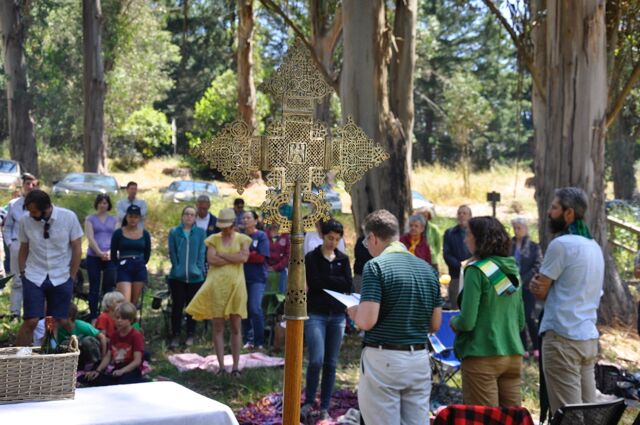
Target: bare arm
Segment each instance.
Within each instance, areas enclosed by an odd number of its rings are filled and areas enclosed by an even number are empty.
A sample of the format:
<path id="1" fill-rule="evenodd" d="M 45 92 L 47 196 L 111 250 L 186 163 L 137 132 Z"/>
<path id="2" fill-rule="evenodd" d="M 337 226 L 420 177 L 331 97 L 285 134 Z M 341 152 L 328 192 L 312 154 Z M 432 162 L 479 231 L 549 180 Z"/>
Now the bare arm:
<path id="1" fill-rule="evenodd" d="M 87 379 L 90 381 L 94 380 L 99 374 L 105 371 L 105 370 L 108 366 L 111 360 L 111 351 L 107 350 L 96 370 L 94 371 L 87 372 L 86 375 Z"/>
<path id="2" fill-rule="evenodd" d="M 433 309 L 430 327 L 430 332 L 433 333 L 437 332 L 440 329 L 442 320 L 442 307 L 438 307 Z"/>
<path id="3" fill-rule="evenodd" d="M 530 284 L 530 290 L 538 300 L 545 300 L 551 287 L 553 282 L 552 279 L 541 273 L 537 273 L 533 278 Z"/>
<path id="4" fill-rule="evenodd" d="M 97 337 L 100 342 L 101 348 L 101 355 L 104 357 L 106 355 L 108 347 L 108 343 L 107 338 L 104 333 L 100 332 Z"/>
<path id="5" fill-rule="evenodd" d="M 94 235 L 93 226 L 87 217 L 85 220 L 84 230 L 88 241 L 89 246 L 98 256 L 102 257 L 104 254 L 100 249 L 95 240 Z"/>
<path id="6" fill-rule="evenodd" d="M 363 301 L 357 306 L 350 307 L 347 311 L 349 315 L 359 328 L 366 331 L 371 330 L 376 324 L 379 316 L 380 304 L 372 301 Z"/>
<path id="7" fill-rule="evenodd" d="M 219 267 L 225 265 L 230 263 L 218 255 L 215 248 L 213 247 L 208 247 L 207 252 L 207 262 L 212 265 L 215 266 Z"/>
<path id="8" fill-rule="evenodd" d="M 229 263 L 235 264 L 239 264 L 246 263 L 249 257 L 249 243 L 247 243 L 242 245 L 240 252 L 231 254 L 230 253 L 222 254 L 218 254 L 218 256 Z"/>
<path id="9" fill-rule="evenodd" d="M 81 260 L 82 254 L 82 249 L 81 238 L 71 241 L 71 245 L 72 255 L 70 266 L 70 274 L 71 278 L 75 281 L 79 268 Z"/>
<path id="10" fill-rule="evenodd" d="M 18 269 L 20 269 L 16 272 L 20 273 L 24 272 L 24 271 L 26 267 L 26 261 L 28 256 L 29 250 L 29 244 L 26 242 L 21 242 L 19 253 L 18 264 Z"/>

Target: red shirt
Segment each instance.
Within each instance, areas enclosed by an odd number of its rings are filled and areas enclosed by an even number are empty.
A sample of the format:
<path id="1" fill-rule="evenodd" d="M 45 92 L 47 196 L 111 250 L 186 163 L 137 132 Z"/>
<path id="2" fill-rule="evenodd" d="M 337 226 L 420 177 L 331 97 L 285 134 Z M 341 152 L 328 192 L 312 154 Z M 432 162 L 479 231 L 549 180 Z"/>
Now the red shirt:
<path id="1" fill-rule="evenodd" d="M 274 271 L 279 272 L 288 266 L 290 253 L 290 235 L 287 233 L 282 233 L 276 237 L 272 236 L 270 231 L 268 229 L 266 232 L 269 239 L 270 247 L 270 256 L 267 261 L 269 266 L 273 267 Z"/>
<path id="2" fill-rule="evenodd" d="M 119 332 L 114 332 L 110 339 L 110 346 L 112 358 L 112 362 L 115 366 L 118 369 L 127 365 L 134 360 L 134 352 L 144 353 L 144 338 L 140 332 L 132 328 L 128 334 L 122 337 Z"/>
<path id="3" fill-rule="evenodd" d="M 97 318 L 95 323 L 95 327 L 100 330 L 110 339 L 115 332 L 115 325 L 114 321 L 108 312 L 102 312 Z"/>

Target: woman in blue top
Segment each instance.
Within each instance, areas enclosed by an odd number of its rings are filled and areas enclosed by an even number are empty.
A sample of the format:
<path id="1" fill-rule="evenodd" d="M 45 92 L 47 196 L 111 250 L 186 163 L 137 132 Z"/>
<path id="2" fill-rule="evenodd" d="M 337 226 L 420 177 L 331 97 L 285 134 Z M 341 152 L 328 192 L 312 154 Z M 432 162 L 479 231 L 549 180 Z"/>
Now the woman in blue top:
<path id="1" fill-rule="evenodd" d="M 144 286 L 148 279 L 146 265 L 149 260 L 151 251 L 151 242 L 149 233 L 138 226 L 141 216 L 141 211 L 139 206 L 132 204 L 127 209 L 122 222 L 122 227 L 114 232 L 111 243 L 111 260 L 117 263 L 117 290 L 124 295 L 125 301 L 130 302 L 137 306 Z"/>
<path id="2" fill-rule="evenodd" d="M 196 215 L 196 209 L 191 206 L 187 206 L 183 209 L 181 223 L 170 231 L 168 239 L 169 253 L 172 267 L 169 276 L 169 281 L 172 303 L 171 321 L 172 327 L 172 336 L 170 347 L 174 348 L 178 347 L 184 307 L 189 304 L 202 285 L 205 279 L 205 259 L 206 247 L 204 243 L 206 236 L 206 231 L 195 225 Z M 187 314 L 187 337 L 185 341 L 186 346 L 193 346 L 193 336 L 195 329 L 195 322 L 191 316 Z"/>
<path id="3" fill-rule="evenodd" d="M 105 194 L 98 194 L 94 203 L 96 214 L 88 216 L 85 221 L 85 232 L 89 245 L 87 253 L 86 262 L 90 285 L 89 298 L 90 317 L 92 321 L 98 317 L 99 313 L 98 305 L 102 295 L 114 289 L 116 278 L 116 266 L 111 260 L 110 250 L 111 240 L 117 224 L 117 220 L 114 216 L 109 214 L 112 204 L 109 196 Z"/>

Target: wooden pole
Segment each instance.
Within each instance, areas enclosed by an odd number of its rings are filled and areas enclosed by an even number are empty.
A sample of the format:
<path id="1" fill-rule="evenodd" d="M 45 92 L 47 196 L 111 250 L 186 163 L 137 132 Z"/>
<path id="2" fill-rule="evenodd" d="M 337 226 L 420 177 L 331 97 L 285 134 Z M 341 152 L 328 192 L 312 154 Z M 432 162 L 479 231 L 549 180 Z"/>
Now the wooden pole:
<path id="1" fill-rule="evenodd" d="M 287 295 L 285 305 L 286 332 L 285 351 L 284 388 L 283 425 L 300 425 L 300 403 L 302 372 L 303 352 L 304 322 L 307 319 L 304 256 L 303 250 L 304 234 L 301 206 L 301 183 L 296 182 L 293 200 L 293 212 L 291 228 L 291 254 L 289 262 L 289 269 Z"/>

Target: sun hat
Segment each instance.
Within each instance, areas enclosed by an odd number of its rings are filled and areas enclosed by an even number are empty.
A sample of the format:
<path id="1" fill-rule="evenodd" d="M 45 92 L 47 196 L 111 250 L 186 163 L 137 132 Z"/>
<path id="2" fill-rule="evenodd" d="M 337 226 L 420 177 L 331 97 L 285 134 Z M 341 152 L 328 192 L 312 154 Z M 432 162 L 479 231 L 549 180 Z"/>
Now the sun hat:
<path id="1" fill-rule="evenodd" d="M 225 208 L 220 210 L 216 225 L 220 229 L 228 227 L 234 224 L 236 218 L 236 214 L 232 208 Z"/>

